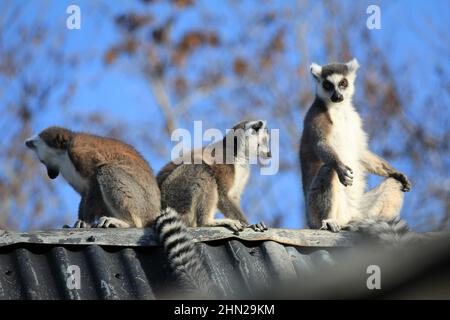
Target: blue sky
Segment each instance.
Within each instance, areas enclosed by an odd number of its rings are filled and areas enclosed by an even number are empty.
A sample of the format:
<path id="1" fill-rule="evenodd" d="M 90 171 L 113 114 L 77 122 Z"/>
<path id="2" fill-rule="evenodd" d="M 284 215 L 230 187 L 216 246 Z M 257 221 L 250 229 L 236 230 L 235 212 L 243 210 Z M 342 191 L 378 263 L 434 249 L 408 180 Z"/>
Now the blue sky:
<path id="1" fill-rule="evenodd" d="M 106 67 L 102 59 L 105 50 L 117 41 L 119 32 L 111 22 L 114 15 L 132 9 L 147 10 L 139 1 L 69 1 L 65 0 L 29 1 L 21 1 L 27 9 L 20 23 L 33 19 L 44 19 L 56 33 L 64 33 L 65 37 L 64 49 L 66 53 L 82 53 L 83 57 L 81 64 L 72 76 L 77 79 L 78 85 L 76 93 L 70 101 L 67 109 L 61 108 L 56 99 L 51 101 L 49 112 L 41 116 L 35 123 L 35 130 L 39 131 L 47 126 L 55 124 L 70 126 L 73 130 L 84 130 L 101 134 L 97 128 L 86 128 L 72 120 L 74 115 L 94 111 L 106 114 L 112 124 L 118 121 L 147 125 L 149 117 L 156 121 L 162 116 L 156 111 L 155 102 L 140 72 L 126 60 L 111 67 Z M 448 32 L 450 28 L 448 20 L 450 12 L 450 5 L 448 1 L 406 1 L 389 1 L 389 6 L 383 1 L 371 1 L 366 4 L 379 4 L 382 11 L 382 29 L 373 31 L 373 36 L 389 57 L 392 62 L 398 77 L 403 77 L 405 81 L 415 81 L 418 89 L 415 93 L 420 97 L 421 92 L 420 87 L 424 85 L 431 87 L 435 84 L 434 70 L 425 67 L 433 60 L 441 60 L 444 65 L 448 65 L 449 60 L 448 44 L 442 47 L 448 51 L 443 51 L 441 56 L 437 56 L 422 40 L 421 34 L 430 32 L 431 27 Z M 278 206 L 287 214 L 282 226 L 291 228 L 303 226 L 303 220 L 298 211 L 302 200 L 299 191 L 300 179 L 295 172 L 267 178 L 281 186 L 277 192 L 279 199 L 283 199 Z M 235 31 L 243 27 L 238 20 L 228 2 L 203 0 L 198 2 L 210 9 L 220 23 L 223 37 L 232 41 Z M 69 30 L 65 29 L 67 5 L 78 4 L 82 11 L 82 30 Z M 77 210 L 79 196 L 59 178 L 57 183 L 61 189 L 68 210 L 73 213 L 73 220 Z M 130 131 L 124 137 L 128 142 L 132 140 L 150 162 L 155 171 L 159 170 L 164 163 L 163 159 L 152 159 L 147 146 L 139 145 L 138 133 Z M 306 39 L 311 60 L 324 63 L 321 49 L 323 45 L 322 41 L 311 36 Z M 191 10 L 176 26 L 183 31 L 183 26 L 202 25 L 198 12 Z M 161 2 L 152 8 L 152 13 L 160 19 L 167 14 L 168 6 Z M 288 10 L 296 1 L 271 1 L 264 4 L 276 7 L 284 7 Z M 260 9 L 257 1 L 244 1 L 249 15 Z M 355 22 L 354 29 L 344 32 L 357 33 L 365 23 L 365 18 Z M 308 4 L 307 9 L 313 12 L 321 9 L 321 4 L 315 1 Z M 435 125 L 441 128 L 448 125 L 448 113 Z M 404 110 L 409 117 L 420 117 L 420 113 L 410 110 Z M 398 168 L 406 172 L 410 169 L 404 163 L 394 163 Z M 354 5 L 354 1 L 344 1 L 344 7 Z M 288 55 L 288 59 L 296 59 L 296 54 Z M 356 47 L 353 54 L 357 56 L 360 49 Z M 235 120 L 230 119 L 230 127 Z M 362 9 L 366 7 L 358 2 Z M 364 10 L 360 16 L 366 16 Z M 411 222 L 412 217 L 405 217 Z M 170 140 L 166 144 L 170 148 Z M 420 68 L 415 66 L 422 63 Z M 284 206 L 284 202 L 290 205 Z"/>

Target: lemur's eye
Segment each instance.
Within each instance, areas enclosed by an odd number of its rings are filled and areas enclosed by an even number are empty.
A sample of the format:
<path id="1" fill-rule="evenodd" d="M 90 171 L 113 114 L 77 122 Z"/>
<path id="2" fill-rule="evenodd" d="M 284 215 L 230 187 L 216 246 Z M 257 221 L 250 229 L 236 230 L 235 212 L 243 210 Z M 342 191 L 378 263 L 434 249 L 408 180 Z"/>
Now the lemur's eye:
<path id="1" fill-rule="evenodd" d="M 339 87 L 344 88 L 346 88 L 348 86 L 348 82 L 347 79 L 343 78 L 345 79 L 342 79 L 339 83 Z"/>
<path id="2" fill-rule="evenodd" d="M 326 80 L 325 80 L 322 85 L 324 90 L 329 91 L 333 89 L 333 85 L 330 81 Z"/>

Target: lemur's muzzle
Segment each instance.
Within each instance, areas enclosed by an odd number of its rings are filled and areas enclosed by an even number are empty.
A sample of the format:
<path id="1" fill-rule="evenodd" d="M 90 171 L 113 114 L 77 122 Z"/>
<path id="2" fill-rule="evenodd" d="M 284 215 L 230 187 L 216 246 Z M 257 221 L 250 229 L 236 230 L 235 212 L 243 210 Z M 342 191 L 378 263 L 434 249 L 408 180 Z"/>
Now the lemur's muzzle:
<path id="1" fill-rule="evenodd" d="M 258 162 L 262 167 L 266 167 L 269 166 L 272 156 L 271 151 L 266 151 L 268 152 L 261 153 L 259 157 L 258 158 Z"/>
<path id="2" fill-rule="evenodd" d="M 343 95 L 339 93 L 336 91 L 334 91 L 332 96 L 331 97 L 331 101 L 336 103 L 337 102 L 342 102 L 343 100 Z"/>
<path id="3" fill-rule="evenodd" d="M 258 155 L 260 158 L 269 159 L 272 157 L 271 151 L 270 150 L 266 151 L 259 150 Z"/>

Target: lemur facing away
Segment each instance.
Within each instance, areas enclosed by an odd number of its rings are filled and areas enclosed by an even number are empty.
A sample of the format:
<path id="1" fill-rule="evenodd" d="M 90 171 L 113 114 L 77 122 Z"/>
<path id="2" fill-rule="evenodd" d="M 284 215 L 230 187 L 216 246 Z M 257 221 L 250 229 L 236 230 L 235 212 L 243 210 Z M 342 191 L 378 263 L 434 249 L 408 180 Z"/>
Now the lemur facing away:
<path id="1" fill-rule="evenodd" d="M 25 145 L 37 153 L 39 160 L 46 166 L 49 179 L 55 179 L 60 173 L 64 178 L 81 196 L 77 221 L 73 227 L 79 228 L 100 227 L 143 227 L 151 225 L 160 213 L 160 192 L 150 166 L 134 148 L 118 140 L 82 133 L 73 132 L 67 129 L 58 127 L 49 127 L 34 137 L 27 140 Z"/>
<path id="2" fill-rule="evenodd" d="M 397 171 L 385 160 L 368 150 L 367 136 L 362 127 L 362 121 L 352 102 L 356 72 L 359 66 L 358 61 L 354 59 L 347 63 L 336 63 L 320 66 L 314 63 L 311 66 L 311 72 L 317 83 L 316 98 L 306 115 L 300 149 L 303 190 L 305 199 L 307 223 L 312 228 L 327 229 L 337 233 L 343 226 L 356 225 L 365 219 L 383 220 L 397 222 L 403 202 L 403 193 L 410 190 L 410 183 L 405 175 Z M 386 178 L 375 188 L 366 192 L 366 173 L 372 173 Z"/>
<path id="3" fill-rule="evenodd" d="M 194 227 L 211 226 L 225 226 L 236 232 L 242 231 L 245 227 L 250 227 L 257 231 L 263 231 L 267 229 L 263 223 L 250 226 L 248 221 L 240 206 L 240 198 L 250 175 L 250 160 L 259 157 L 261 163 L 271 157 L 269 146 L 269 136 L 265 121 L 259 120 L 255 121 L 243 121 L 234 126 L 226 135 L 224 139 L 201 149 L 192 151 L 188 155 L 193 161 L 197 156 L 201 159 L 199 164 L 178 164 L 171 162 L 164 166 L 157 176 L 158 184 L 161 190 L 161 205 L 163 209 L 169 207 L 176 211 L 186 226 Z M 217 208 L 221 211 L 225 219 L 214 219 Z"/>

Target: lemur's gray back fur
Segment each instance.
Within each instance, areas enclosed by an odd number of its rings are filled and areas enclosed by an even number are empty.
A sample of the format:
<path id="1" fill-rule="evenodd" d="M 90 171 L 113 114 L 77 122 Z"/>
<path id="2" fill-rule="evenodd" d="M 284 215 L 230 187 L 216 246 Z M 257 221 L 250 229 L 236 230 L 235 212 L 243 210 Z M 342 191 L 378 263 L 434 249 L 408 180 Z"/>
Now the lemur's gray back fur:
<path id="1" fill-rule="evenodd" d="M 155 230 L 160 242 L 163 246 L 167 254 L 170 265 L 173 271 L 182 285 L 183 289 L 194 297 L 210 298 L 214 298 L 216 295 L 212 281 L 201 257 L 200 253 L 196 248 L 193 240 L 188 233 L 184 224 L 181 220 L 177 212 L 173 209 L 168 207 L 163 210 L 161 215 L 157 219 L 155 223 Z"/>
<path id="2" fill-rule="evenodd" d="M 193 241 L 186 232 L 186 227 L 213 227 L 224 226 L 237 233 L 248 227 L 262 232 L 268 229 L 263 223 L 250 225 L 245 215 L 240 208 L 240 198 L 250 174 L 250 157 L 257 156 L 267 159 L 271 157 L 266 121 L 261 120 L 239 122 L 221 141 L 216 142 L 207 147 L 214 146 L 214 157 L 205 152 L 206 147 L 201 149 L 201 163 L 176 163 L 172 161 L 162 168 L 157 179 L 161 194 L 161 205 L 163 212 L 156 222 L 156 231 L 166 251 L 170 263 L 175 273 L 181 280 L 185 288 L 192 292 L 196 292 L 206 297 L 214 296 L 211 280 L 202 262 L 201 254 L 196 251 Z M 217 208 L 223 213 L 224 219 L 214 219 Z M 192 160 L 196 159 L 196 149 L 189 152 Z"/>

